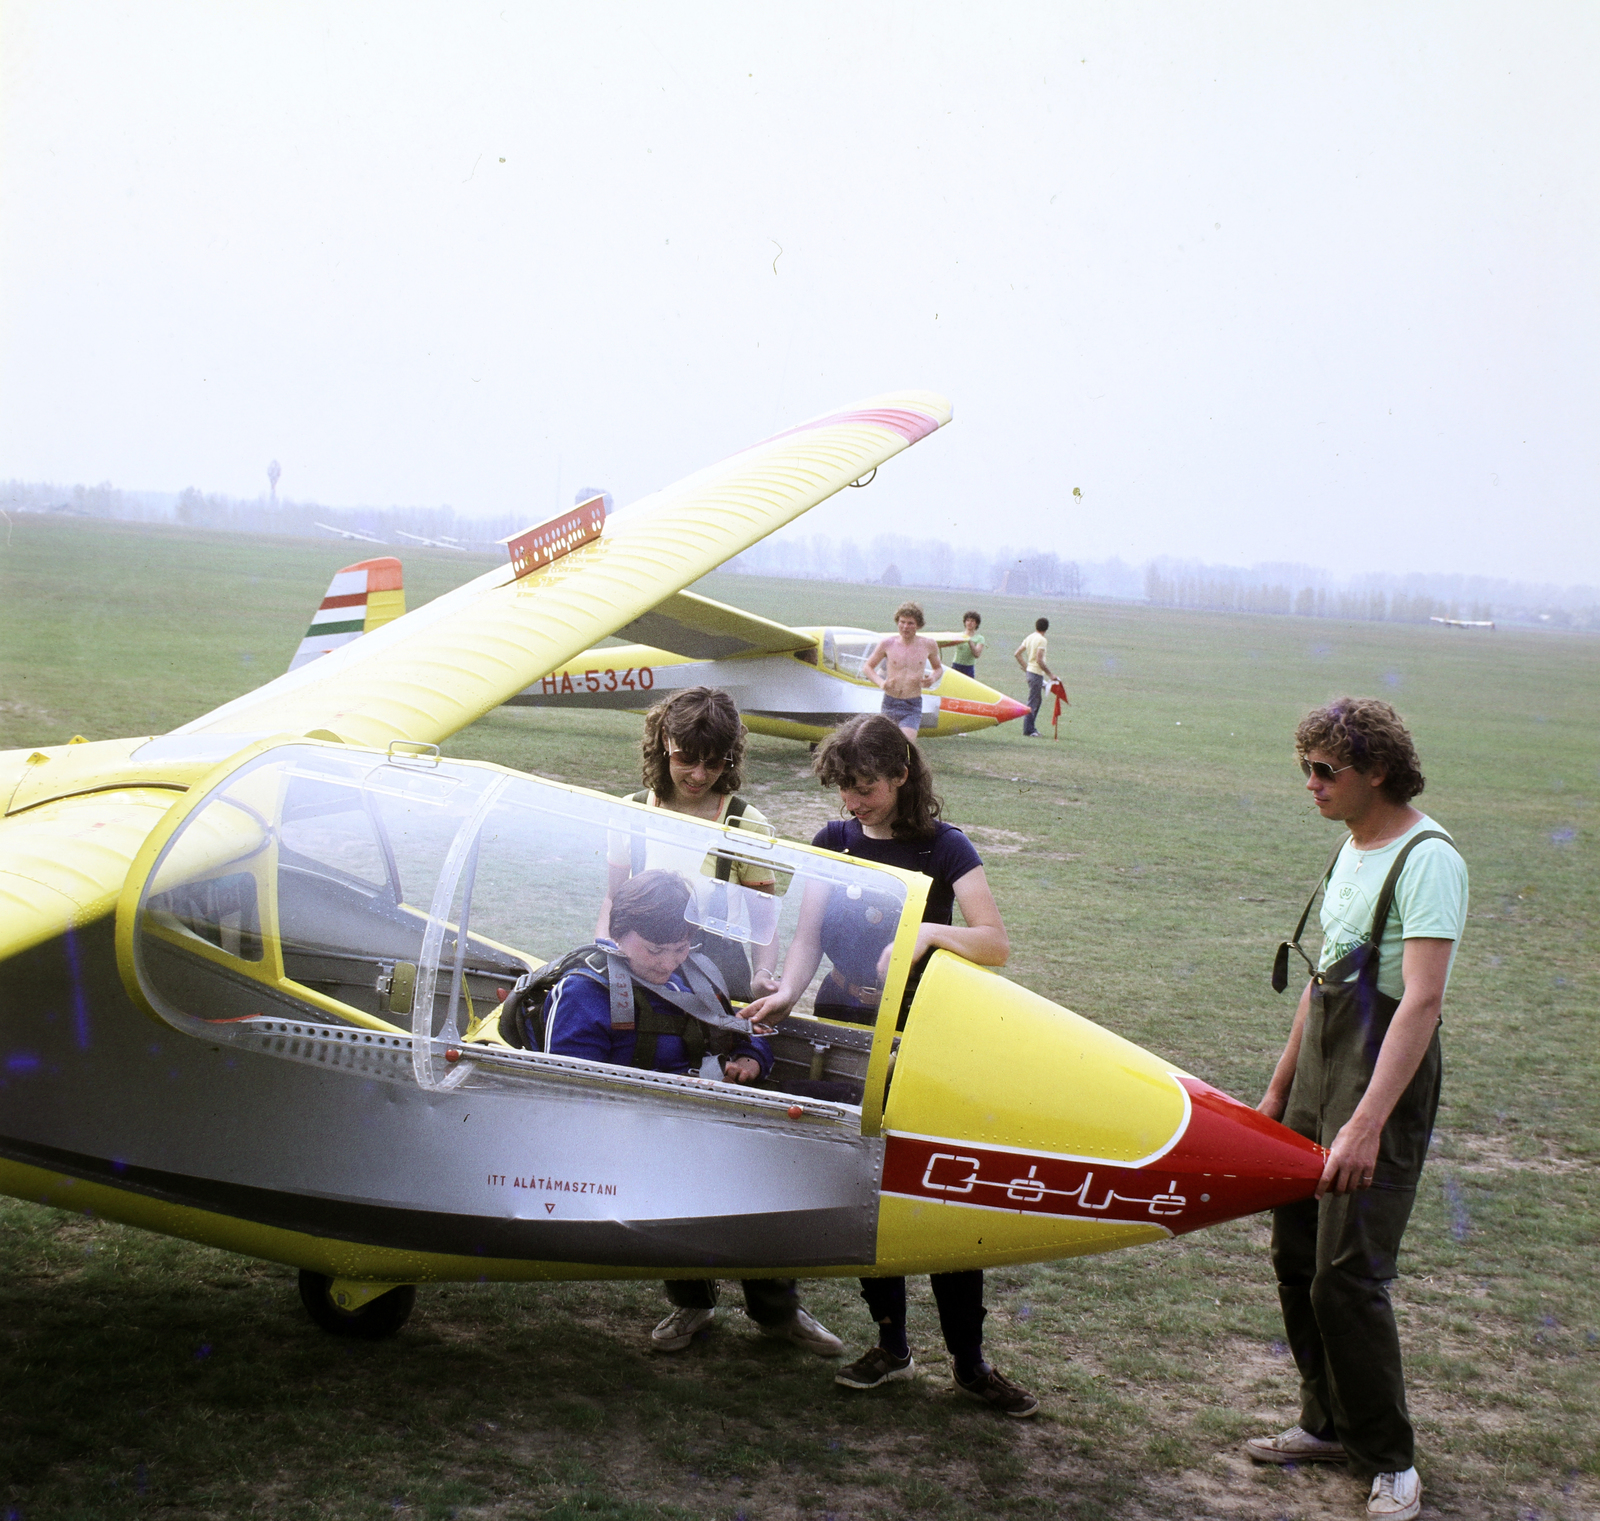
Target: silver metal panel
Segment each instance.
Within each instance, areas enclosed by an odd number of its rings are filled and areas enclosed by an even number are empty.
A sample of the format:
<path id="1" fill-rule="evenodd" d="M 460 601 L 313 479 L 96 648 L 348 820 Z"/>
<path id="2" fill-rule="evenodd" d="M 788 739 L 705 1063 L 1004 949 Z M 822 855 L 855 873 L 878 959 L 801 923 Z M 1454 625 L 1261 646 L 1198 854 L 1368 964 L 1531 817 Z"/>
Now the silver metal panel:
<path id="1" fill-rule="evenodd" d="M 850 1120 L 788 1121 L 771 1110 L 691 1092 L 652 1091 L 559 1072 L 532 1077 L 517 1091 L 463 1086 L 427 1091 L 404 1079 L 411 1055 L 353 1034 L 344 1059 L 286 1060 L 287 1054 L 198 1039 L 155 1024 L 130 1005 L 115 974 L 110 919 L 17 958 L 0 1003 L 11 1060 L 0 1093 L 0 1152 L 19 1160 L 242 1218 L 340 1239 L 416 1250 L 691 1271 L 868 1263 L 874 1258 L 881 1142 L 862 1140 Z"/>

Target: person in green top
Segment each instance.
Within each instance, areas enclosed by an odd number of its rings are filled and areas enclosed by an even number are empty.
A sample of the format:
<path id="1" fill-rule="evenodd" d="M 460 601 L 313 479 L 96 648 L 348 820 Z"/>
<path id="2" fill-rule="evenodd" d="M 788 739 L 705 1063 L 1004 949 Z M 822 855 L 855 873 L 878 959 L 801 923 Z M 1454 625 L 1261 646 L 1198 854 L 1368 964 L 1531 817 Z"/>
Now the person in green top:
<path id="1" fill-rule="evenodd" d="M 953 669 L 970 678 L 975 678 L 975 664 L 981 657 L 986 646 L 986 640 L 978 631 L 981 625 L 981 615 L 976 611 L 970 610 L 963 614 L 963 623 L 966 635 L 965 641 L 954 648 L 950 664 Z"/>
<path id="2" fill-rule="evenodd" d="M 1258 1109 L 1329 1150 L 1314 1198 L 1274 1210 L 1272 1253 L 1287 1337 L 1301 1377 L 1301 1415 L 1290 1430 L 1246 1441 L 1246 1453 L 1256 1462 L 1346 1461 L 1372 1482 L 1366 1512 L 1383 1521 L 1407 1521 L 1420 1513 L 1421 1488 L 1406 1403 L 1399 1337 L 1389 1295 L 1441 1093 L 1441 1003 L 1468 912 L 1468 870 L 1447 833 L 1410 803 L 1425 785 L 1412 739 L 1393 707 L 1374 699 L 1341 698 L 1303 718 L 1294 740 L 1308 789 L 1322 817 L 1343 822 L 1349 831 L 1327 873 L 1321 915 L 1324 941 L 1319 962 L 1301 996 L 1288 1040 Z M 1286 945 L 1272 981 L 1282 989 Z"/>

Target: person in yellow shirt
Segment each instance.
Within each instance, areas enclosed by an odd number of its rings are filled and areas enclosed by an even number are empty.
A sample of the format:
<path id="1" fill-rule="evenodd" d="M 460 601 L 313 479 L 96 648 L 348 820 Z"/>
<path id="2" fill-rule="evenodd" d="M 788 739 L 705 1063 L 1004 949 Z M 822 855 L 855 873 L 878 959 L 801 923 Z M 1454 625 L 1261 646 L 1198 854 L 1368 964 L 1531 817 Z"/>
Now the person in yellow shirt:
<path id="1" fill-rule="evenodd" d="M 1048 619 L 1041 617 L 1036 620 L 1034 632 L 1026 637 L 1014 652 L 1014 657 L 1027 678 L 1029 711 L 1024 721 L 1023 737 L 1043 737 L 1037 726 L 1037 717 L 1043 698 L 1046 680 L 1053 681 L 1057 679 L 1046 662 Z"/>

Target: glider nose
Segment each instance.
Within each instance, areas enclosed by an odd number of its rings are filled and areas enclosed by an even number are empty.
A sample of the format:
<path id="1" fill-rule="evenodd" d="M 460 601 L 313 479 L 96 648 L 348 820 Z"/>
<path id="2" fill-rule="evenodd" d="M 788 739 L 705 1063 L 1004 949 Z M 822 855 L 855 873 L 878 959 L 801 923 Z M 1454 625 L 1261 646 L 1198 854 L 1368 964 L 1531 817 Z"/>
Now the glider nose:
<path id="1" fill-rule="evenodd" d="M 910 1238 L 934 1229 L 945 1251 L 940 1262 L 973 1265 L 1001 1250 L 1020 1260 L 1076 1255 L 1157 1240 L 1310 1198 L 1322 1176 L 1323 1149 L 1257 1111 L 1069 1010 L 940 950 L 929 960 L 905 1028 L 884 1114 L 887 1136 L 882 1185 L 898 1230 Z M 879 1261 L 917 1247 L 886 1239 Z"/>
<path id="2" fill-rule="evenodd" d="M 1172 1223 L 1176 1234 L 1311 1197 L 1321 1177 L 1327 1153 L 1322 1147 L 1194 1077 L 1176 1078 L 1191 1100 L 1189 1119 L 1177 1144 L 1149 1169 L 1153 1172 L 1168 1171 L 1187 1198 L 1181 1221 Z"/>
<path id="3" fill-rule="evenodd" d="M 1024 704 L 1009 697 L 1002 697 L 996 705 L 999 714 L 997 722 L 1001 723 L 1023 717 L 1029 712 L 1029 708 Z"/>

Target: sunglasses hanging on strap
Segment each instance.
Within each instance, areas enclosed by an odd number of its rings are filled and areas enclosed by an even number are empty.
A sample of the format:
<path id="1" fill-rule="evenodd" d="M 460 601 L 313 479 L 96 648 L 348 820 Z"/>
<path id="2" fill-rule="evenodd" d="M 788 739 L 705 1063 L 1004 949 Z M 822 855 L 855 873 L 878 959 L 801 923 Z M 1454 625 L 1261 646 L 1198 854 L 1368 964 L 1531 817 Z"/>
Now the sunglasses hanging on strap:
<path id="1" fill-rule="evenodd" d="M 1312 976 L 1316 974 L 1316 967 L 1301 947 L 1300 941 L 1312 907 L 1319 892 L 1325 888 L 1341 851 L 1350 836 L 1346 835 L 1336 847 L 1325 869 L 1314 885 L 1291 940 L 1280 942 L 1275 955 L 1271 977 L 1271 985 L 1274 991 L 1282 993 L 1288 985 L 1289 954 L 1291 950 L 1300 955 Z"/>

